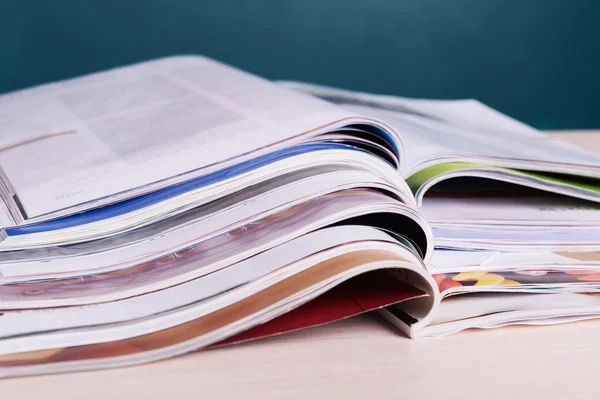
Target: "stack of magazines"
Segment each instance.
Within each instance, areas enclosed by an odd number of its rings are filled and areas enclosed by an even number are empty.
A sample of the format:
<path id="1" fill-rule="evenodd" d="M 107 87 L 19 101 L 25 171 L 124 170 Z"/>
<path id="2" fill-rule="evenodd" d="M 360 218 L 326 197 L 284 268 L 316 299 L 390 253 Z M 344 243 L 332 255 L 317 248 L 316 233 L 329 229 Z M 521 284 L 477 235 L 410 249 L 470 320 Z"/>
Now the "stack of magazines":
<path id="1" fill-rule="evenodd" d="M 600 156 L 553 139 L 474 100 L 435 101 L 366 94 L 292 82 L 271 82 L 203 57 L 183 56 L 160 59 L 0 96 L 0 366 L 2 377 L 124 366 L 163 359 L 210 346 L 221 346 L 321 324 L 374 309 L 410 338 L 439 337 L 470 328 L 492 328 L 514 323 L 552 324 L 600 316 L 600 214 Z"/>

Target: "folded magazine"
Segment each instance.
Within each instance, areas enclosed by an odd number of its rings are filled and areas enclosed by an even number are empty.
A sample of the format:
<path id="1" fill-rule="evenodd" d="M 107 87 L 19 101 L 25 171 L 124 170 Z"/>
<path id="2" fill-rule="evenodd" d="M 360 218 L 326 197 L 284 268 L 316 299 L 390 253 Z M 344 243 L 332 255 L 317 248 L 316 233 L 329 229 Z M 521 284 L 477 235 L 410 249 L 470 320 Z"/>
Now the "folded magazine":
<path id="1" fill-rule="evenodd" d="M 427 100 L 361 93 L 296 82 L 272 82 L 201 56 L 179 56 L 159 59 L 0 96 L 0 376 L 5 377 L 124 366 L 163 359 L 210 346 L 222 346 L 317 325 L 374 310 L 410 338 L 440 337 L 473 328 L 492 328 L 512 324 L 551 324 L 600 317 L 600 156 L 556 140 L 474 100 Z"/>

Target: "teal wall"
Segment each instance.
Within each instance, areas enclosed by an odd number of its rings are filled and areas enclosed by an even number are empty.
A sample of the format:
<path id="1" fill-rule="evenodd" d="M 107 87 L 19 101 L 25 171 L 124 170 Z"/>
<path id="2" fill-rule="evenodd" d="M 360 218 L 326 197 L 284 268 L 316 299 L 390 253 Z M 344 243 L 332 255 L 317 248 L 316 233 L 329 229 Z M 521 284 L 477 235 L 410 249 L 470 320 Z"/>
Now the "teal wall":
<path id="1" fill-rule="evenodd" d="M 80 0 L 76 1 L 40 0 L 0 0 L 0 93 L 160 56 L 184 53 L 204 54 L 269 78 L 302 80 L 359 90 L 411 96 L 441 98 L 474 97 L 508 114 L 540 128 L 600 128 L 600 67 L 600 1 L 590 0 L 274 0 L 185 1 L 181 0 Z"/>

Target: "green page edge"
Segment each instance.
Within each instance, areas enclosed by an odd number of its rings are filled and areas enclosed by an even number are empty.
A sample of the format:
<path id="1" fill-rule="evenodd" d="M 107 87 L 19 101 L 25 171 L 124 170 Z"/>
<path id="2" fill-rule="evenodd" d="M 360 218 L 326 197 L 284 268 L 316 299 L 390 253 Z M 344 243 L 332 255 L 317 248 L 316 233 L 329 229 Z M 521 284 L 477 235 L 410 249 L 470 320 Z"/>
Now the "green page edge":
<path id="1" fill-rule="evenodd" d="M 525 170 L 521 170 L 492 166 L 484 164 L 464 162 L 447 162 L 428 167 L 410 176 L 406 181 L 409 186 L 414 193 L 427 182 L 439 175 L 451 172 L 464 170 L 464 171 L 476 169 L 480 170 L 501 171 L 516 175 L 533 177 L 551 183 L 600 193 L 600 180 L 575 176 L 571 179 L 566 175 L 557 175 Z"/>

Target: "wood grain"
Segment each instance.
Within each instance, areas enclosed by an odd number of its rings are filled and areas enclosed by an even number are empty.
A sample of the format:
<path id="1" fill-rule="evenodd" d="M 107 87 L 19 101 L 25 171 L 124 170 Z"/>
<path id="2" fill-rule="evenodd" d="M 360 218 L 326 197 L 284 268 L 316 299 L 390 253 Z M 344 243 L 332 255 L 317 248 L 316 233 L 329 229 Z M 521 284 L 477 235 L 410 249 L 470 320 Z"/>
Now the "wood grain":
<path id="1" fill-rule="evenodd" d="M 600 359 L 600 321 L 590 321 L 552 327 L 512 327 L 487 331 L 469 331 L 445 338 L 412 341 L 403 337 L 375 315 L 366 315 L 324 326 L 235 346 L 214 349 L 156 363 L 122 369 L 5 380 L 0 382 L 1 399 L 55 398 L 68 399 L 147 399 L 222 398 L 267 399 L 319 399 L 324 398 L 357 399 L 449 399 L 480 398 L 485 399 L 558 398 L 571 399 L 600 398 L 600 380 L 597 376 L 596 358 Z M 552 133 L 579 145 L 600 152 L 600 132 Z"/>

